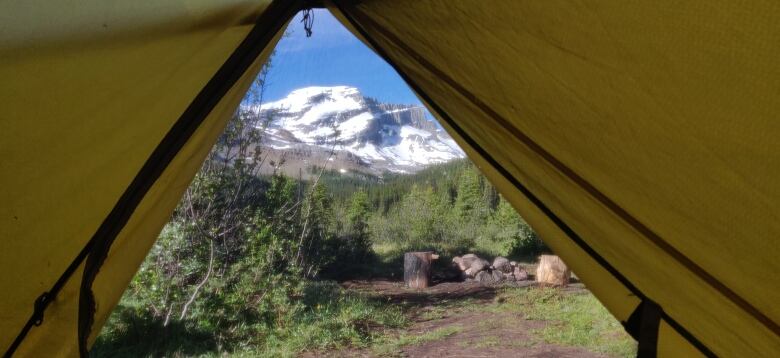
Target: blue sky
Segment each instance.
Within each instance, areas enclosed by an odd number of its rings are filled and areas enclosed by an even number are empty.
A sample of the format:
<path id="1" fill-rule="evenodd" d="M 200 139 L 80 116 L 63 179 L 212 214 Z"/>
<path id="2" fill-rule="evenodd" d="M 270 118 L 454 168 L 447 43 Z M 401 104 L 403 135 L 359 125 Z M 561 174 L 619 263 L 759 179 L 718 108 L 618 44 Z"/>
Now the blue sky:
<path id="1" fill-rule="evenodd" d="M 283 98 L 292 90 L 308 86 L 325 86 L 346 85 L 356 87 L 365 95 L 376 98 L 383 102 L 411 104 L 420 104 L 420 102 L 393 68 L 344 28 L 326 9 L 314 9 L 313 35 L 307 39 L 304 32 L 300 13 L 290 24 L 288 30 L 289 36 L 283 38 L 277 46 L 276 52 L 269 75 L 265 98 L 267 102 Z"/>

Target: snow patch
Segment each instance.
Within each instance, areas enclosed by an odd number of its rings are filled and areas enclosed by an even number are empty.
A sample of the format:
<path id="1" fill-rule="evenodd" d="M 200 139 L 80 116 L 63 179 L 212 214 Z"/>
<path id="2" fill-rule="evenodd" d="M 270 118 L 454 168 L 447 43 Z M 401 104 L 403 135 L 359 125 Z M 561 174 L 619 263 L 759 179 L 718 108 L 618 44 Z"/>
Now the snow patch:
<path id="1" fill-rule="evenodd" d="M 408 172 L 414 168 L 444 162 L 465 156 L 464 152 L 456 144 L 440 127 L 431 131 L 410 125 L 410 114 L 400 114 L 401 124 L 384 124 L 373 133 L 369 132 L 375 123 L 386 115 L 406 111 L 417 107 L 405 106 L 399 108 L 372 113 L 365 100 L 356 88 L 347 86 L 321 87 L 314 86 L 295 90 L 282 99 L 259 106 L 243 106 L 252 110 L 260 110 L 261 115 L 270 115 L 273 119 L 266 131 L 266 146 L 276 149 L 287 149 L 295 146 L 318 147 L 328 151 L 333 145 L 333 140 L 338 140 L 342 145 L 336 149 L 352 153 L 365 163 L 400 173 Z M 333 137 L 338 130 L 338 138 Z"/>

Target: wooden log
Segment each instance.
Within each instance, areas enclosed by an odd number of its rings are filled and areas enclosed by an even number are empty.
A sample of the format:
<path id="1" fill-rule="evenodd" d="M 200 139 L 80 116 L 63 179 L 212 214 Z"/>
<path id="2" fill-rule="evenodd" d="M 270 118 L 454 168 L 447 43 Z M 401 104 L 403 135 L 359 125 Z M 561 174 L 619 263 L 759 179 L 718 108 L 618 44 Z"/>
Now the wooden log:
<path id="1" fill-rule="evenodd" d="M 412 288 L 425 288 L 429 287 L 431 278 L 431 264 L 432 260 L 437 259 L 438 255 L 433 254 L 433 252 L 409 252 L 404 254 L 404 281 L 406 286 Z"/>
<path id="2" fill-rule="evenodd" d="M 567 286 L 571 276 L 571 272 L 562 260 L 558 256 L 552 255 L 541 255 L 539 264 L 536 273 L 536 280 L 543 286 Z"/>

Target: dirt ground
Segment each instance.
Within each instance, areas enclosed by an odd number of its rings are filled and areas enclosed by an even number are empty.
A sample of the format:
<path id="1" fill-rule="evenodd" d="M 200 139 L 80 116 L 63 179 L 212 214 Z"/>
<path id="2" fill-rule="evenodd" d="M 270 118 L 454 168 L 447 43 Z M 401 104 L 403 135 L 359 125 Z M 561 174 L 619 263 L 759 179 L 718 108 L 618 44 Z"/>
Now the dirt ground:
<path id="1" fill-rule="evenodd" d="M 547 323 L 542 321 L 527 320 L 519 314 L 490 310 L 490 305 L 500 299 L 496 294 L 499 287 L 472 282 L 452 282 L 440 283 L 424 290 L 414 290 L 403 287 L 403 283 L 384 280 L 348 281 L 341 285 L 347 289 L 361 291 L 379 299 L 409 307 L 413 324 L 405 329 L 386 333 L 392 336 L 420 337 L 430 333 L 448 331 L 446 335 L 414 344 L 402 345 L 390 352 L 379 352 L 375 349 L 352 349 L 323 352 L 307 352 L 303 357 L 372 357 L 381 356 L 422 357 L 466 357 L 470 358 L 487 357 L 606 357 L 583 348 L 560 346 L 546 343 L 534 336 L 532 331 L 545 327 Z M 575 284 L 566 290 L 584 290 L 583 286 Z M 516 286 L 531 286 L 533 282 L 512 283 Z M 467 300 L 468 304 L 457 304 Z"/>

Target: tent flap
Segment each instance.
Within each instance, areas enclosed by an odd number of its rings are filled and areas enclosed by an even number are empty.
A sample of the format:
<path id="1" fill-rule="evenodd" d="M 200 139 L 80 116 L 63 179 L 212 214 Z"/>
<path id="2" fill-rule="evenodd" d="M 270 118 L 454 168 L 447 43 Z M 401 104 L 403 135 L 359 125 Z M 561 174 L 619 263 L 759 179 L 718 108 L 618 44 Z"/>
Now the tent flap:
<path id="1" fill-rule="evenodd" d="M 777 302 L 779 298 L 777 265 L 780 203 L 780 151 L 778 147 L 780 92 L 771 90 L 780 80 L 773 58 L 777 57 L 780 28 L 767 14 L 780 12 L 773 6 L 734 9 L 729 3 L 643 4 L 610 3 L 591 6 L 557 3 L 497 1 L 487 5 L 472 2 L 416 1 L 333 1 L 332 10 L 381 53 L 405 78 L 491 180 L 551 246 L 619 319 L 625 323 L 641 297 L 662 309 L 658 349 L 669 352 L 667 344 L 683 344 L 707 354 L 768 356 L 780 349 Z M 667 339 L 670 326 L 681 339 Z M 723 9 L 740 11 L 741 16 L 732 16 Z"/>
<path id="2" fill-rule="evenodd" d="M 9 9 L 0 13 L 18 15 L 9 20 L 0 43 L 0 74 L 5 82 L 0 88 L 0 101 L 5 112 L 0 123 L 0 154 L 9 159 L 1 162 L 0 181 L 4 189 L 0 194 L 0 236 L 15 240 L 1 240 L 2 271 L 16 274 L 2 276 L 0 285 L 12 293 L 1 297 L 0 345 L 13 348 L 18 356 L 71 356 L 85 353 L 88 341 L 91 345 L 179 199 L 277 41 L 285 24 L 301 6 L 298 2 L 242 1 L 222 2 L 196 1 L 143 4 L 97 1 L 78 5 L 89 9 L 84 16 L 61 17 L 56 5 L 38 4 L 29 9 Z M 27 31 L 32 16 L 37 24 L 50 15 L 60 27 L 41 24 L 34 36 Z M 19 334 L 34 312 L 43 323 Z M 48 307 L 32 303 L 45 292 L 49 293 Z M 91 32 L 96 22 L 103 32 Z M 18 336 L 18 348 L 11 345 Z"/>
<path id="3" fill-rule="evenodd" d="M 660 355 L 772 356 L 780 351 L 780 262 L 780 120 L 780 46 L 780 6 L 770 2 L 744 4 L 725 1 L 572 3 L 568 2 L 412 0 L 332 0 L 326 5 L 348 28 L 385 58 L 402 76 L 486 176 L 627 329 Z M 315 1 L 177 0 L 155 3 L 88 0 L 78 4 L 31 1 L 0 4 L 0 158 L 0 279 L 0 346 L 13 348 L 18 356 L 74 356 L 86 352 L 232 113 L 294 13 Z"/>

